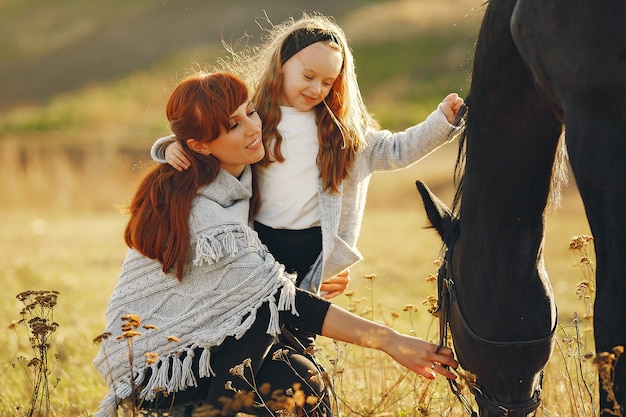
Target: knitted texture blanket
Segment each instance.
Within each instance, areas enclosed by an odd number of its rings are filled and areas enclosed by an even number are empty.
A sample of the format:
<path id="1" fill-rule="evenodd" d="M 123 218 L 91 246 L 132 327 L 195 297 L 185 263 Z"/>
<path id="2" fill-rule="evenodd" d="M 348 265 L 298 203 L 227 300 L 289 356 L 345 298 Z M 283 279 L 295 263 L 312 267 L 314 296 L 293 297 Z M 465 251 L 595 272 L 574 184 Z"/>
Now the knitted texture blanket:
<path id="1" fill-rule="evenodd" d="M 110 298 L 106 313 L 106 330 L 112 335 L 103 340 L 94 364 L 110 387 L 109 393 L 102 401 L 96 417 L 117 417 L 117 405 L 131 394 L 131 360 L 134 385 L 142 388 L 138 398 L 154 399 L 157 390 L 175 392 L 197 384 L 197 378 L 211 377 L 211 348 L 220 345 L 228 335 L 240 338 L 254 324 L 257 309 L 265 302 L 269 302 L 271 317 L 267 332 L 274 335 L 280 333 L 278 311 L 289 311 L 296 316 L 294 278 L 285 272 L 283 266 L 275 261 L 248 225 L 248 200 L 251 194 L 251 171 L 247 167 L 239 180 L 222 170 L 213 183 L 201 189 L 193 203 L 189 221 L 190 243 L 189 254 L 181 283 L 173 273 L 164 274 L 160 262 L 145 257 L 132 248 L 128 252 L 117 283 Z M 128 339 L 116 337 L 121 334 L 122 317 L 130 314 L 137 315 L 148 328 L 137 328 L 142 334 L 133 338 L 133 356 L 129 358 Z M 196 347 L 201 349 L 199 376 L 192 373 L 192 364 Z M 158 358 L 154 363 L 147 364 L 145 353 Z M 151 370 L 149 381 L 144 379 L 147 369 Z"/>

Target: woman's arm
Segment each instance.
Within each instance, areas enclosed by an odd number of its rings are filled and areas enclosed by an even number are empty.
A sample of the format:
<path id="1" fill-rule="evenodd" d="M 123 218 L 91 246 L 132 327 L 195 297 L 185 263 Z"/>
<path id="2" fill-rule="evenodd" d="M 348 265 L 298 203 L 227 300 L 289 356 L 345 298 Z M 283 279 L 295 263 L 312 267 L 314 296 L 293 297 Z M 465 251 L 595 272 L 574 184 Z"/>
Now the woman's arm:
<path id="1" fill-rule="evenodd" d="M 449 348 L 442 346 L 436 354 L 438 346 L 422 339 L 401 334 L 388 327 L 363 318 L 331 304 L 325 317 L 322 327 L 321 335 L 334 339 L 343 341 L 361 346 L 380 350 L 386 353 L 399 363 L 411 370 L 429 379 L 435 379 L 435 372 L 454 380 L 457 376 L 441 365 L 445 365 L 455 368 L 459 365 L 453 357 L 453 351 Z"/>

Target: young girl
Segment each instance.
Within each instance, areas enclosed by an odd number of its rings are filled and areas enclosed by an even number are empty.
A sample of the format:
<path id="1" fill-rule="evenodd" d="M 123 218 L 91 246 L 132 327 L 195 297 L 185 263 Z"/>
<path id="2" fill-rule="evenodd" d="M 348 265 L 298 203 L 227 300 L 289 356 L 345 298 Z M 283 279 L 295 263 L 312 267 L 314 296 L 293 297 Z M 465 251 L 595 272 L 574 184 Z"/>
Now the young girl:
<path id="1" fill-rule="evenodd" d="M 263 136 L 266 155 L 255 167 L 259 205 L 254 208 L 254 227 L 263 242 L 288 271 L 296 272 L 298 286 L 330 299 L 344 291 L 349 281 L 348 268 L 362 259 L 356 245 L 360 230 L 370 177 L 373 172 L 407 167 L 455 137 L 463 127 L 453 125 L 464 100 L 451 93 L 424 122 L 396 134 L 381 130 L 366 109 L 357 82 L 353 56 L 343 31 L 334 21 L 324 16 L 304 14 L 298 21 L 292 18 L 270 29 L 266 41 L 251 53 L 234 54 L 233 59 L 222 63 L 254 86 L 253 101 L 264 123 Z M 173 138 L 165 137 L 156 141 L 152 149 L 152 158 L 160 162 L 167 162 L 179 170 L 186 169 L 190 163 L 181 148 L 171 144 Z"/>
<path id="2" fill-rule="evenodd" d="M 115 417 L 119 404 L 170 412 L 173 406 L 182 415 L 191 415 L 196 407 L 216 408 L 221 416 L 233 416 L 240 411 L 258 415 L 270 415 L 247 401 L 232 401 L 236 391 L 249 393 L 252 389 L 239 375 L 254 380 L 258 389 L 265 383 L 272 385 L 265 401 L 277 390 L 284 392 L 298 383 L 306 395 L 320 398 L 320 403 L 308 402 L 303 411 L 307 415 L 331 415 L 330 410 L 321 410 L 324 383 L 315 366 L 304 356 L 285 351 L 286 361 L 273 360 L 270 352 L 281 324 L 289 324 L 339 340 L 381 350 L 409 369 L 432 380 L 437 372 L 449 378 L 456 378 L 445 366 L 457 367 L 451 349 L 399 333 L 392 329 L 354 315 L 309 292 L 296 288 L 290 277 L 266 249 L 249 226 L 249 211 L 252 182 L 250 164 L 258 161 L 266 154 L 261 142 L 261 120 L 249 101 L 245 83 L 227 73 L 191 74 L 174 89 L 167 104 L 166 113 L 176 140 L 190 158 L 190 168 L 181 174 L 165 163 L 157 166 L 145 176 L 132 199 L 125 237 L 129 249 L 106 312 L 107 323 L 99 353 L 93 362 L 110 387 L 110 393 L 102 402 L 96 417 Z M 280 403 L 272 411 L 279 414 Z"/>

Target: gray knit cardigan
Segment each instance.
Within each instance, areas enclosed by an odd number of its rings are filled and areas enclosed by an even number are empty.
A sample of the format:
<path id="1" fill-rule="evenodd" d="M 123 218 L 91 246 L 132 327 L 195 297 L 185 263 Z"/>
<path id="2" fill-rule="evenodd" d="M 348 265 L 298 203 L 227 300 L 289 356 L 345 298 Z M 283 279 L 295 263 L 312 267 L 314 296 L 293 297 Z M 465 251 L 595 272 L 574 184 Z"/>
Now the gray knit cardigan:
<path id="1" fill-rule="evenodd" d="M 130 373 L 127 342 L 116 338 L 121 332 L 122 316 L 130 314 L 138 315 L 144 324 L 154 325 L 156 329 L 137 329 L 143 334 L 133 339 L 133 366 L 135 386 L 142 386 L 141 398 L 154 399 L 154 388 L 175 392 L 196 385 L 196 378 L 212 376 L 210 360 L 211 348 L 220 345 L 227 336 L 241 337 L 255 321 L 257 309 L 265 302 L 269 302 L 271 317 L 267 334 L 279 334 L 278 311 L 289 311 L 296 316 L 294 277 L 284 272 L 284 268 L 268 253 L 256 234 L 248 225 L 249 198 L 251 194 L 251 169 L 246 167 L 240 180 L 222 170 L 213 183 L 200 189 L 192 204 L 189 220 L 190 243 L 188 260 L 181 283 L 173 273 L 164 274 L 160 263 L 144 256 L 131 248 L 128 252 L 117 283 L 110 298 L 106 313 L 106 332 L 111 332 L 111 336 L 103 340 L 94 364 L 109 385 L 110 391 L 101 403 L 96 417 L 116 417 L 117 405 L 131 394 Z M 199 375 L 194 375 L 191 366 L 196 347 L 202 350 Z M 159 358 L 154 364 L 147 365 L 144 353 L 156 352 Z M 145 372 L 149 366 L 152 372 L 149 381 L 144 380 Z"/>

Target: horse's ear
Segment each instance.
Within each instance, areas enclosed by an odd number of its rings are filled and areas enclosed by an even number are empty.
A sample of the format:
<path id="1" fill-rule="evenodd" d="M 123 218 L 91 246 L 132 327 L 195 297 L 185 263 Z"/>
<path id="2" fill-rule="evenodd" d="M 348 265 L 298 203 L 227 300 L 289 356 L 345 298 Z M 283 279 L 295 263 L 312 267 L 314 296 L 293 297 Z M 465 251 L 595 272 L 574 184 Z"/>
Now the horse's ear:
<path id="1" fill-rule="evenodd" d="M 433 228 L 437 231 L 447 245 L 444 237 L 447 236 L 446 230 L 448 230 L 453 222 L 454 218 L 453 214 L 449 208 L 437 197 L 429 189 L 422 181 L 416 180 L 416 186 L 422 198 L 427 216 Z"/>

